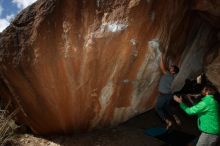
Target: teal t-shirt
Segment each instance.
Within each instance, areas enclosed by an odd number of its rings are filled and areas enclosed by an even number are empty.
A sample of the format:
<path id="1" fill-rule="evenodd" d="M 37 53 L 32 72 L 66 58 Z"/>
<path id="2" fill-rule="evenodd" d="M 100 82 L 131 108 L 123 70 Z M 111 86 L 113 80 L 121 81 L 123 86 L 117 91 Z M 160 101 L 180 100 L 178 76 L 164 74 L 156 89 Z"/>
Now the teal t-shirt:
<path id="1" fill-rule="evenodd" d="M 167 94 L 171 94 L 172 93 L 171 86 L 174 79 L 174 76 L 167 72 L 167 73 L 161 76 L 159 84 L 159 92 L 162 93 Z"/>

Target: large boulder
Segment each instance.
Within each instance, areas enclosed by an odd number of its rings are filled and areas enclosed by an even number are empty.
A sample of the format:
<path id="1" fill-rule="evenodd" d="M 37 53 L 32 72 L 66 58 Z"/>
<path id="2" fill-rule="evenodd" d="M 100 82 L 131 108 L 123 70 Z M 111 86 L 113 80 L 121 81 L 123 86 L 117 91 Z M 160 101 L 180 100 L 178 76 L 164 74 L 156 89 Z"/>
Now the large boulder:
<path id="1" fill-rule="evenodd" d="M 206 9 L 200 9 L 200 0 L 171 0 L 167 1 L 155 0 L 38 0 L 36 3 L 22 11 L 5 31 L 0 34 L 0 67 L 1 83 L 0 96 L 12 101 L 13 108 L 19 108 L 18 120 L 24 122 L 37 134 L 78 132 L 106 126 L 116 125 L 136 115 L 151 109 L 154 105 L 157 93 L 157 87 L 161 73 L 159 65 L 162 54 L 167 67 L 172 63 L 178 64 L 181 68 L 173 86 L 173 90 L 180 90 L 186 78 L 192 78 L 204 71 L 208 71 L 208 76 L 219 85 L 220 77 L 216 81 L 215 74 L 220 72 L 219 65 L 219 56 L 216 52 L 219 48 L 219 12 L 210 8 Z M 212 68 L 217 69 L 214 73 Z"/>

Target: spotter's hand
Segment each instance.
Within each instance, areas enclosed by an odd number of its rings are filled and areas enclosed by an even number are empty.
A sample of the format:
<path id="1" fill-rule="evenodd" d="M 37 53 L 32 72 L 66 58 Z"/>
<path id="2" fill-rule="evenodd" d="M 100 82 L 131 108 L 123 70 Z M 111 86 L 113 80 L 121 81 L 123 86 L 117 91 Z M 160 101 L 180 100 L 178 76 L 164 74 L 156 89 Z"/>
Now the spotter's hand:
<path id="1" fill-rule="evenodd" d="M 176 102 L 181 103 L 182 103 L 182 97 L 181 96 L 179 97 L 175 95 L 174 96 L 173 98 Z"/>

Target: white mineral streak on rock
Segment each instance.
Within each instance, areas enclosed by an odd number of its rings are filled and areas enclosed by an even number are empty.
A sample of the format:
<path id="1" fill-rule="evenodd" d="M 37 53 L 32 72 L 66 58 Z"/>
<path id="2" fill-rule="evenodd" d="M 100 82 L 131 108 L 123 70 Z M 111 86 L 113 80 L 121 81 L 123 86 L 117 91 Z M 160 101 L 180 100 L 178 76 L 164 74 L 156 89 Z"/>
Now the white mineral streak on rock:
<path id="1" fill-rule="evenodd" d="M 155 41 L 157 40 L 153 40 L 148 42 L 148 48 L 145 54 L 145 58 L 140 68 L 136 78 L 137 81 L 134 85 L 134 90 L 132 96 L 132 105 L 134 109 L 138 109 L 141 99 L 143 96 L 148 97 L 150 96 L 153 91 L 153 90 L 157 84 L 157 81 L 160 75 L 160 59 L 161 53 L 159 47 L 159 42 Z"/>
<path id="2" fill-rule="evenodd" d="M 135 46 L 137 44 L 137 40 L 135 39 L 131 39 L 130 42 L 132 45 L 133 46 Z"/>
<path id="3" fill-rule="evenodd" d="M 138 52 L 139 52 L 136 45 L 137 45 L 137 43 L 136 39 L 131 39 L 130 42 L 132 46 L 132 54 L 135 58 L 136 57 L 138 56 Z"/>
<path id="4" fill-rule="evenodd" d="M 150 17 L 152 22 L 154 22 L 156 16 L 155 12 L 151 12 Z"/>
<path id="5" fill-rule="evenodd" d="M 129 2 L 129 6 L 127 7 L 131 8 L 137 6 L 139 4 L 140 0 L 132 0 Z"/>
<path id="6" fill-rule="evenodd" d="M 100 27 L 97 29 L 95 29 L 94 25 L 91 25 L 89 29 L 91 29 L 88 31 L 92 33 L 88 33 L 88 34 L 85 38 L 85 43 L 84 47 L 89 47 L 94 44 L 94 39 L 99 38 L 108 37 L 112 33 L 116 33 L 120 32 L 128 27 L 128 25 L 127 20 L 118 20 L 112 21 L 114 20 L 108 20 L 108 16 L 111 14 L 105 13 L 104 13 Z"/>
<path id="7" fill-rule="evenodd" d="M 109 81 L 108 82 L 103 88 L 102 87 L 100 98 L 99 96 L 99 101 L 101 108 L 99 112 L 100 113 L 97 113 L 96 117 L 92 120 L 91 127 L 92 128 L 96 126 L 99 122 L 103 116 L 105 111 L 108 106 L 109 102 L 110 104 L 112 94 L 114 93 L 114 88 L 113 81 L 111 80 Z"/>
<path id="8" fill-rule="evenodd" d="M 115 109 L 114 115 L 114 119 L 112 124 L 116 124 L 121 121 L 124 121 L 135 115 L 136 115 L 141 112 L 144 112 L 139 108 L 141 103 L 142 99 L 148 97 L 152 94 L 153 90 L 156 86 L 160 75 L 160 68 L 159 70 L 160 64 L 160 59 L 161 53 L 159 47 L 159 43 L 157 40 L 153 40 L 148 42 L 148 48 L 145 55 L 145 58 L 140 68 L 135 81 L 132 82 L 134 91 L 133 90 L 132 97 L 131 106 L 127 108 L 121 108 Z"/>
<path id="9" fill-rule="evenodd" d="M 98 8 L 100 5 L 100 0 L 98 0 L 96 2 Z"/>
<path id="10" fill-rule="evenodd" d="M 127 28 L 128 26 L 129 25 L 125 22 L 115 21 L 112 21 L 108 22 L 103 22 L 100 27 L 97 31 L 93 32 L 93 36 L 96 38 L 107 37 L 109 34 L 109 32 L 116 33 L 114 32 L 119 32 Z"/>
<path id="11" fill-rule="evenodd" d="M 116 9 L 114 12 L 108 13 L 104 13 L 102 19 L 98 28 L 97 29 L 97 24 L 93 24 L 89 27 L 88 31 L 88 35 L 84 38 L 85 41 L 84 46 L 85 48 L 90 47 L 94 44 L 94 40 L 98 38 L 101 38 L 108 37 L 114 33 L 117 35 L 119 33 L 124 30 L 128 27 L 128 19 L 125 15 L 125 13 L 121 13 L 121 7 L 117 8 Z M 97 3 L 98 6 L 100 6 L 100 2 L 101 3 L 105 0 L 98 0 Z M 117 12 L 117 14 L 114 13 Z"/>
<path id="12" fill-rule="evenodd" d="M 117 73 L 120 68 L 121 68 L 123 63 L 122 63 L 119 61 L 117 61 L 117 65 L 116 63 L 114 67 L 112 70 L 111 76 L 110 76 L 108 81 L 104 87 L 102 88 L 101 93 L 99 99 L 99 101 L 101 108 L 99 112 L 95 118 L 93 120 L 91 124 L 92 125 L 91 128 L 95 127 L 98 122 L 99 124 L 99 122 L 103 116 L 111 100 L 111 96 L 113 95 L 115 86 L 114 85 L 113 79 Z"/>
<path id="13" fill-rule="evenodd" d="M 38 60 L 40 55 L 39 50 L 39 48 L 35 48 L 37 49 L 34 49 L 34 53 L 33 64 L 37 64 L 38 62 Z"/>
<path id="14" fill-rule="evenodd" d="M 127 18 L 123 19 L 113 18 L 109 19 L 109 17 L 114 17 L 112 16 L 113 14 L 111 13 L 104 13 L 103 17 L 102 18 L 101 23 L 98 29 L 96 27 L 94 24 L 90 26 L 88 30 L 88 34 L 85 38 L 84 48 L 90 47 L 94 44 L 94 40 L 97 38 L 109 37 L 112 33 L 118 33 L 124 30 L 128 27 L 128 20 Z M 100 0 L 96 2 L 98 4 L 102 1 Z"/>
<path id="15" fill-rule="evenodd" d="M 103 4 L 104 0 L 98 0 L 96 1 L 97 7 L 100 7 L 101 5 L 102 2 Z"/>
<path id="16" fill-rule="evenodd" d="M 93 33 L 91 33 L 87 35 L 85 39 L 84 48 L 88 48 L 93 46 L 92 45 L 94 44 L 94 35 L 96 34 Z"/>
<path id="17" fill-rule="evenodd" d="M 106 24 L 103 24 L 103 26 L 107 27 L 108 31 L 113 32 L 119 32 L 127 28 L 128 26 L 129 25 L 118 22 L 110 22 Z"/>
<path id="18" fill-rule="evenodd" d="M 112 95 L 114 90 L 112 89 L 114 89 L 113 86 L 113 82 L 111 81 L 109 81 L 106 85 L 101 91 L 101 95 L 99 99 L 99 100 L 101 107 L 100 116 L 101 118 L 106 108 L 107 107 L 110 100 L 110 98 Z"/>
<path id="19" fill-rule="evenodd" d="M 69 32 L 71 29 L 71 23 L 70 23 L 66 21 L 64 21 L 63 24 L 63 32 L 62 37 L 64 44 L 64 57 L 67 58 L 68 56 L 69 50 L 70 52 L 71 43 L 71 39 L 69 37 Z"/>
<path id="20" fill-rule="evenodd" d="M 160 71 L 159 66 L 161 53 L 159 47 L 159 41 L 155 39 L 156 40 L 149 41 L 148 45 L 149 45 L 147 52 L 146 50 L 145 58 L 141 66 L 137 75 L 136 80 L 132 81 L 134 90 L 132 94 L 132 97 L 131 106 L 129 107 L 116 108 L 114 111 L 114 115 L 113 119 L 111 123 L 113 125 L 125 121 L 130 118 L 144 111 L 139 107 L 143 98 L 147 98 L 148 97 L 152 94 L 153 90 L 157 85 L 159 79 L 160 73 Z M 144 110 L 148 110 L 146 109 L 144 109 Z M 125 79 L 124 82 L 126 81 Z"/>
<path id="21" fill-rule="evenodd" d="M 100 118 L 101 116 L 102 118 L 102 115 L 104 112 L 110 100 L 110 98 L 112 95 L 114 91 L 114 88 L 113 81 L 112 81 L 114 76 L 116 75 L 118 69 L 118 65 L 116 64 L 113 70 L 113 72 L 112 72 L 108 82 L 107 82 L 106 86 L 102 89 L 100 98 L 99 99 L 101 106 Z"/>
<path id="22" fill-rule="evenodd" d="M 143 97 L 144 96 L 149 97 L 152 93 L 154 88 L 156 87 L 158 79 L 160 75 L 160 71 L 159 66 L 161 53 L 159 49 L 159 42 L 155 41 L 157 40 L 153 40 L 148 42 L 148 50 L 146 51 L 145 58 L 140 68 L 136 78 L 137 82 L 136 82 L 133 84 L 134 88 L 134 90 L 132 94 L 132 100 L 131 104 L 133 108 L 134 109 L 138 109 L 138 107 Z"/>
<path id="23" fill-rule="evenodd" d="M 82 62 L 82 71 L 87 59 L 87 55 L 88 55 L 90 49 L 93 48 L 94 42 L 95 44 L 94 40 L 97 38 L 107 37 L 111 34 L 108 32 L 110 32 L 114 33 L 119 32 L 127 28 L 128 25 L 125 23 L 120 23 L 119 21 L 111 22 L 105 22 L 106 20 L 106 18 L 108 14 L 106 12 L 103 17 L 101 26 L 95 31 L 88 31 L 92 33 L 90 33 L 85 37 L 85 41 L 84 46 L 83 48 L 85 53 L 84 58 Z M 91 26 L 90 30 L 91 29 L 92 30 L 94 29 L 93 27 L 95 26 Z"/>

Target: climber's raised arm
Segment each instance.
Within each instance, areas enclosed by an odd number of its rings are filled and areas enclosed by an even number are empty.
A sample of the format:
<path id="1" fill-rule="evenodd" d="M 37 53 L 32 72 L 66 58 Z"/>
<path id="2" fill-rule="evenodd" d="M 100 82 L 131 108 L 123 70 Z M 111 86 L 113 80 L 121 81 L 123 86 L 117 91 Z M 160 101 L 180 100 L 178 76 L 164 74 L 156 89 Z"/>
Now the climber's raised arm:
<path id="1" fill-rule="evenodd" d="M 161 55 L 160 60 L 160 68 L 163 74 L 165 74 L 167 72 L 165 66 L 163 59 L 163 55 Z"/>

